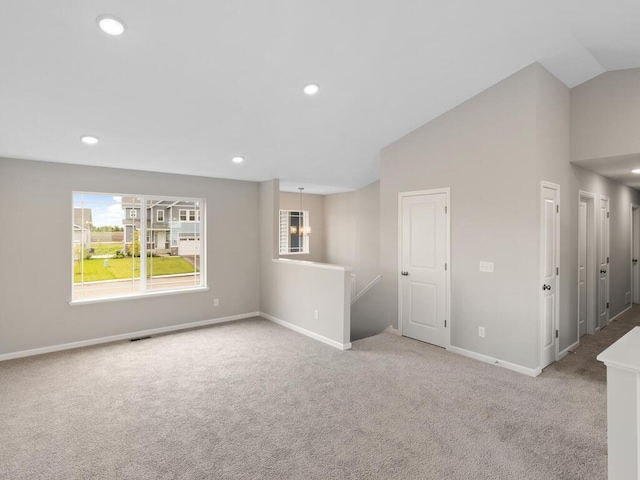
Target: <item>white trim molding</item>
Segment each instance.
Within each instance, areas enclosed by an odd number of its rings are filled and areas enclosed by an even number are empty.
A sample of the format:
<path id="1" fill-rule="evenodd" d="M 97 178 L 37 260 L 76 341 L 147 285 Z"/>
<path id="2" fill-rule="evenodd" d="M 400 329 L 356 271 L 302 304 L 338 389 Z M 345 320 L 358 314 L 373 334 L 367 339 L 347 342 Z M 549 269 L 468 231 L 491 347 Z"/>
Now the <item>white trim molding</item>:
<path id="1" fill-rule="evenodd" d="M 319 268 L 335 270 L 346 271 L 351 271 L 353 267 L 349 266 L 345 266 L 341 265 L 324 263 L 308 261 L 283 258 L 276 258 L 271 261 L 277 263 L 287 264 Z"/>
<path id="2" fill-rule="evenodd" d="M 447 350 L 453 353 L 459 354 L 486 363 L 498 366 L 533 377 L 537 377 L 542 372 L 541 368 L 532 369 L 481 354 L 450 345 Z"/>
<path id="3" fill-rule="evenodd" d="M 632 309 L 633 303 L 613 317 L 608 320 L 608 323 L 610 323 L 630 310 Z"/>
<path id="4" fill-rule="evenodd" d="M 26 350 L 4 354 L 0 354 L 0 361 L 8 360 L 37 355 L 101 344 L 160 334 L 170 332 L 223 323 L 260 316 L 259 312 L 248 313 L 193 322 L 133 332 L 126 333 L 62 344 Z"/>
<path id="5" fill-rule="evenodd" d="M 366 286 L 363 289 L 363 290 L 352 298 L 351 302 L 352 306 L 355 303 L 380 281 L 382 279 L 382 275 L 378 275 Z M 354 278 L 354 276 L 351 277 Z"/>
<path id="6" fill-rule="evenodd" d="M 402 336 L 399 331 L 399 330 L 393 327 L 394 326 L 389 326 L 384 331 L 392 334 L 398 336 Z"/>
<path id="7" fill-rule="evenodd" d="M 348 350 L 352 348 L 352 344 L 350 343 L 343 344 L 298 326 L 285 321 L 263 312 L 260 312 L 259 315 L 264 318 L 284 327 L 304 335 L 341 350 Z"/>
<path id="8" fill-rule="evenodd" d="M 578 340 L 573 344 L 568 347 L 559 353 L 559 356 L 558 361 L 566 357 L 572 351 L 579 347 L 580 341 Z"/>

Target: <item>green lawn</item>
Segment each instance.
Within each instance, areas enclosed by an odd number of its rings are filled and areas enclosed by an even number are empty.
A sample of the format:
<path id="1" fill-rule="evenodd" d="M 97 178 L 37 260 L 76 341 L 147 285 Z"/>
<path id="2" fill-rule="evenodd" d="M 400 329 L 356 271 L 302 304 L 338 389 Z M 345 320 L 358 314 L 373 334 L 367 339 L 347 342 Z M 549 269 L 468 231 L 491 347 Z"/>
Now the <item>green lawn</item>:
<path id="1" fill-rule="evenodd" d="M 96 259 L 84 260 L 84 262 L 76 262 L 74 268 L 74 282 L 78 283 L 82 281 L 81 272 L 82 265 L 84 265 L 84 282 L 123 279 L 128 279 L 132 278 L 132 262 L 135 266 L 135 278 L 139 278 L 140 258 L 134 258 L 127 257 L 118 259 L 114 258 L 108 259 L 109 267 L 104 267 L 105 259 Z M 187 273 L 193 273 L 195 269 L 193 266 L 181 257 L 155 257 L 151 258 L 147 258 L 147 270 L 148 274 L 153 273 L 154 276 L 163 275 Z"/>
<path id="2" fill-rule="evenodd" d="M 94 249 L 94 255 L 115 255 L 117 250 L 123 250 L 123 243 L 93 243 L 90 247 Z"/>

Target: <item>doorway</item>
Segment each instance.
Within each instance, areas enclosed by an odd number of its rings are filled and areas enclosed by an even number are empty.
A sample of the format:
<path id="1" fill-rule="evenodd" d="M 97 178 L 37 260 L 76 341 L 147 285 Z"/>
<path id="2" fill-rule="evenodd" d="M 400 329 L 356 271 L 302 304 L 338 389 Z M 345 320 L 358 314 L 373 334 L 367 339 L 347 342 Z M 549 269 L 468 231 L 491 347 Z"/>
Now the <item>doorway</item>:
<path id="1" fill-rule="evenodd" d="M 450 346 L 450 221 L 450 188 L 412 192 L 399 193 L 399 330 L 402 335 L 445 348 Z"/>
<path id="2" fill-rule="evenodd" d="M 596 195 L 589 192 L 579 191 L 578 224 L 578 333 L 580 338 L 586 334 L 594 334 L 598 328 L 597 321 L 597 296 L 596 287 L 597 283 L 596 268 Z"/>
<path id="3" fill-rule="evenodd" d="M 560 284 L 559 277 L 560 253 L 560 186 L 547 182 L 542 182 L 541 188 L 540 227 L 540 273 L 541 279 L 540 302 L 540 368 L 544 368 L 553 362 L 558 358 L 559 335 L 557 321 L 559 314 L 559 288 Z"/>
<path id="4" fill-rule="evenodd" d="M 640 256 L 640 205 L 631 204 L 631 276 L 631 297 L 630 302 L 636 304 L 640 303 L 640 266 L 639 262 Z"/>
<path id="5" fill-rule="evenodd" d="M 610 240 L 609 236 L 610 228 L 610 221 L 609 198 L 602 196 L 600 198 L 598 212 L 599 221 L 598 246 L 598 311 L 598 327 L 601 329 L 607 326 L 609 320 L 610 310 L 609 298 L 610 260 Z"/>

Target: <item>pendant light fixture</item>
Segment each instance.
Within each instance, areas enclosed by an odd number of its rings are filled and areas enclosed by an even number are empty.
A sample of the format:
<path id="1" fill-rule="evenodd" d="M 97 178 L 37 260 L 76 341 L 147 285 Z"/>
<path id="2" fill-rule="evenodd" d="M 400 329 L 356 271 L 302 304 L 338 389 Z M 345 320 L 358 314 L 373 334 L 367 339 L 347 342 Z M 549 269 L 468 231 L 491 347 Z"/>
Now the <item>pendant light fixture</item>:
<path id="1" fill-rule="evenodd" d="M 292 229 L 292 234 L 297 234 L 301 237 L 305 236 L 309 236 L 310 232 L 310 227 L 305 226 L 306 221 L 305 220 L 303 210 L 303 194 L 304 188 L 300 186 L 298 189 L 300 193 L 299 221 L 299 227 L 297 228 L 297 232 L 293 232 L 293 226 Z"/>

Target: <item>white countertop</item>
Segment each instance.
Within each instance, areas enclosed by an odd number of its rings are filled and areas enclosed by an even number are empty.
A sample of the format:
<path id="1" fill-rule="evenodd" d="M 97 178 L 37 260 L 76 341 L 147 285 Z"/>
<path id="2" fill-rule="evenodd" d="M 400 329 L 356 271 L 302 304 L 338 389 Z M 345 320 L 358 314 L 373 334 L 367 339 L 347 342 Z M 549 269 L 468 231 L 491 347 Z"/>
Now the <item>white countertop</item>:
<path id="1" fill-rule="evenodd" d="M 629 370 L 640 372 L 640 327 L 636 327 L 629 332 L 612 345 L 597 356 L 597 360 L 604 362 L 608 366 L 612 366 Z"/>

